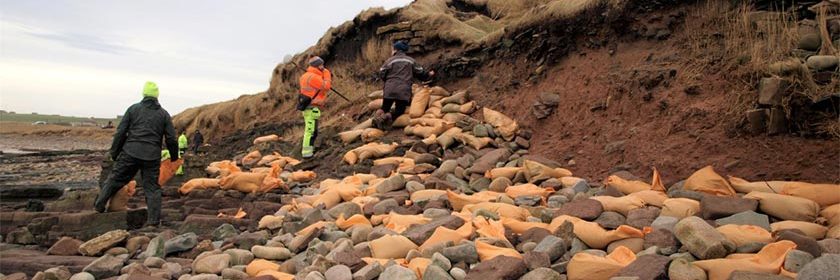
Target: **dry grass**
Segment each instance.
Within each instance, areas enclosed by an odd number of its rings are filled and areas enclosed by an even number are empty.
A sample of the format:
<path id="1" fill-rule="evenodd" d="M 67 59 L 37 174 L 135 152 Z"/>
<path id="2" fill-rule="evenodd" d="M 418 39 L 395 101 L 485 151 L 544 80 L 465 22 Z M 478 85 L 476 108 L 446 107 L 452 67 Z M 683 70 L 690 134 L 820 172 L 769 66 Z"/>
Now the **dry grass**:
<path id="1" fill-rule="evenodd" d="M 356 59 L 355 63 L 359 67 L 354 70 L 362 76 L 369 76 L 377 72 L 382 64 L 390 57 L 391 49 L 389 42 L 376 37 L 373 37 L 368 39 L 360 50 L 360 54 Z"/>

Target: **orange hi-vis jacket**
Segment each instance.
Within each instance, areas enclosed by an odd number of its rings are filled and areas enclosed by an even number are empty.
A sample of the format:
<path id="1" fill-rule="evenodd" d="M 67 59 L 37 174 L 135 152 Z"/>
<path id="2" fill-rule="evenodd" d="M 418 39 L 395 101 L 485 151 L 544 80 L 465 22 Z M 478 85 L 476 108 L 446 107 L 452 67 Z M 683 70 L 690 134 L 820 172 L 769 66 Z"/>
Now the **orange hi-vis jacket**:
<path id="1" fill-rule="evenodd" d="M 320 107 L 325 104 L 327 93 L 331 88 L 331 74 L 328 69 L 321 70 L 315 67 L 309 66 L 306 73 L 301 76 L 299 81 L 300 89 L 300 93 L 313 99 L 310 105 Z"/>

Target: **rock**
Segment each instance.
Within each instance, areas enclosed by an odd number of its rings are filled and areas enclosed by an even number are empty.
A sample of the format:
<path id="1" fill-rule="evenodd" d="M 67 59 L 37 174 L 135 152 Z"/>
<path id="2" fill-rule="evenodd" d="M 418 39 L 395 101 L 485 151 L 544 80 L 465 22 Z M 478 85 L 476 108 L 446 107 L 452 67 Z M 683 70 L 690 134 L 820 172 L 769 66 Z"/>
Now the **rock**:
<path id="1" fill-rule="evenodd" d="M 288 249 L 293 253 L 297 253 L 303 250 L 308 246 L 309 242 L 313 240 L 323 232 L 323 228 L 310 231 L 308 234 L 303 234 L 295 236 L 292 240 L 288 246 Z"/>
<path id="2" fill-rule="evenodd" d="M 383 269 L 381 265 L 377 261 L 361 268 L 353 274 L 353 280 L 372 280 L 378 277 L 382 273 Z"/>
<path id="3" fill-rule="evenodd" d="M 84 272 L 87 272 L 94 276 L 97 279 L 103 279 L 119 275 L 121 268 L 124 266 L 127 256 L 121 256 L 103 255 L 103 256 L 95 260 L 83 269 Z"/>
<path id="4" fill-rule="evenodd" d="M 614 277 L 638 277 L 638 279 L 668 279 L 668 266 L 671 261 L 668 257 L 657 255 L 645 255 L 639 257 L 634 261 L 619 271 Z"/>
<path id="5" fill-rule="evenodd" d="M 739 213 L 749 211 L 755 211 L 758 206 L 758 201 L 753 199 L 746 199 L 735 197 L 731 197 L 707 195 L 700 200 L 701 214 L 702 218 L 709 220 L 717 219 L 727 217 Z"/>
<path id="6" fill-rule="evenodd" d="M 648 249 L 646 248 L 657 247 L 659 252 L 666 253 L 675 253 L 679 246 L 679 244 L 673 233 L 665 229 L 657 229 L 652 232 L 645 235 L 644 239 L 643 248 Z"/>
<path id="7" fill-rule="evenodd" d="M 396 200 L 392 199 L 386 199 L 376 203 L 373 207 L 373 211 L 374 215 L 381 215 L 390 213 L 393 209 L 399 208 L 399 204 Z M 356 203 L 348 202 L 354 204 Z M 350 217 L 345 217 L 348 218 Z"/>
<path id="8" fill-rule="evenodd" d="M 288 259 L 292 257 L 292 252 L 288 249 L 280 247 L 271 247 L 256 245 L 251 248 L 251 252 L 253 253 L 254 257 L 263 259 L 272 260 L 280 260 L 280 261 Z"/>
<path id="9" fill-rule="evenodd" d="M 465 243 L 455 246 L 444 248 L 441 253 L 452 262 L 456 263 L 460 262 L 464 262 L 470 264 L 478 263 L 479 260 L 477 251 L 474 244 L 465 242 Z"/>
<path id="10" fill-rule="evenodd" d="M 429 265 L 426 269 L 423 274 L 423 280 L 453 280 L 452 276 L 445 270 L 438 266 Z M 479 125 L 475 127 L 480 127 Z"/>
<path id="11" fill-rule="evenodd" d="M 143 275 L 149 275 L 151 274 L 150 269 L 141 263 L 137 262 L 136 263 L 132 263 L 123 267 L 120 272 L 121 274 L 128 275 L 136 274 Z"/>
<path id="12" fill-rule="evenodd" d="M 44 280 L 68 280 L 70 279 L 72 275 L 68 268 L 64 266 L 58 266 L 60 267 L 55 267 L 48 269 L 44 271 Z"/>
<path id="13" fill-rule="evenodd" d="M 520 251 L 525 252 L 530 252 L 534 250 L 536 248 L 537 244 L 538 243 L 532 242 L 523 242 L 518 245 L 521 248 Z"/>
<path id="14" fill-rule="evenodd" d="M 326 279 L 331 280 L 352 280 L 352 273 L 349 267 L 342 265 L 336 265 L 326 270 L 325 275 Z"/>
<path id="15" fill-rule="evenodd" d="M 445 227 L 451 229 L 456 229 L 464 224 L 464 220 L 454 215 L 451 215 L 433 220 L 427 224 L 419 225 L 412 225 L 401 234 L 403 235 L 416 244 L 423 244 L 434 232 L 437 227 Z"/>
<path id="16" fill-rule="evenodd" d="M 219 275 L 204 273 L 206 274 L 201 274 L 195 275 L 189 278 L 188 280 L 222 280 L 222 279 Z"/>
<path id="17" fill-rule="evenodd" d="M 762 105 L 776 106 L 780 105 L 783 98 L 786 94 L 789 84 L 787 80 L 777 77 L 771 77 L 769 78 L 762 78 L 759 83 L 758 90 L 758 103 Z"/>
<path id="18" fill-rule="evenodd" d="M 738 213 L 725 218 L 721 218 L 714 221 L 719 226 L 731 224 L 740 225 L 752 225 L 756 226 L 761 227 L 769 231 L 771 230 L 769 221 L 769 217 L 766 215 L 757 213 L 753 211 L 747 211 Z"/>
<path id="19" fill-rule="evenodd" d="M 27 245 L 36 243 L 35 236 L 31 233 L 27 227 L 23 227 L 14 230 L 6 235 L 6 243 L 14 244 Z"/>
<path id="20" fill-rule="evenodd" d="M 513 184 L 509 178 L 503 177 L 500 177 L 493 179 L 488 187 L 489 191 L 501 192 L 503 193 L 506 189 L 507 187 L 512 185 Z"/>
<path id="21" fill-rule="evenodd" d="M 243 271 L 235 269 L 229 268 L 224 268 L 221 273 L 222 279 L 237 280 L 244 280 L 249 278 L 249 275 Z"/>
<path id="22" fill-rule="evenodd" d="M 840 239 L 836 239 L 829 238 L 822 240 L 818 241 L 819 247 L 820 245 L 821 251 L 825 254 L 840 254 Z"/>
<path id="23" fill-rule="evenodd" d="M 165 263 L 161 268 L 161 270 L 163 270 L 169 273 L 171 277 L 169 278 L 176 278 L 182 275 L 183 268 L 180 263 L 170 262 L 169 263 Z"/>
<path id="24" fill-rule="evenodd" d="M 142 247 L 148 245 L 150 242 L 150 238 L 146 236 L 136 236 L 129 238 L 126 242 L 126 246 L 124 247 L 128 250 L 129 254 L 133 254 L 140 250 Z"/>
<path id="25" fill-rule="evenodd" d="M 834 254 L 827 254 L 815 259 L 804 266 L 799 272 L 797 276 L 797 279 L 807 280 L 836 279 L 837 275 L 840 275 L 840 266 L 836 265 L 840 263 L 840 255 Z"/>
<path id="26" fill-rule="evenodd" d="M 470 180 L 469 185 L 469 186 L 473 191 L 478 192 L 486 190 L 489 188 L 491 181 L 489 178 L 483 177 L 479 177 L 479 178 L 472 180 Z"/>
<path id="27" fill-rule="evenodd" d="M 235 248 L 233 249 L 228 249 L 223 252 L 231 256 L 230 261 L 230 265 L 233 266 L 242 265 L 246 265 L 253 261 L 255 257 L 253 253 L 250 251 L 242 249 Z"/>
<path id="28" fill-rule="evenodd" d="M 145 251 L 141 254 L 141 258 L 156 257 L 162 258 L 165 257 L 165 239 L 160 235 L 151 239 Z"/>
<path id="29" fill-rule="evenodd" d="M 550 208 L 559 208 L 565 203 L 569 202 L 569 198 L 563 195 L 553 195 L 548 198 L 547 202 L 547 206 Z M 500 191 L 504 193 L 504 190 Z"/>
<path id="30" fill-rule="evenodd" d="M 187 251 L 191 249 L 196 246 L 198 242 L 198 238 L 196 234 L 191 232 L 179 235 L 169 240 L 164 243 L 164 251 L 166 255 L 179 252 Z"/>
<path id="31" fill-rule="evenodd" d="M 406 184 L 406 190 L 410 192 L 411 193 L 425 189 L 425 185 L 423 185 L 423 183 L 416 181 L 408 181 Z"/>
<path id="32" fill-rule="evenodd" d="M 764 273 L 744 271 L 735 271 L 730 274 L 728 279 L 731 280 L 787 280 L 791 279 L 789 278 L 775 274 Z"/>
<path id="33" fill-rule="evenodd" d="M 529 270 L 533 270 L 539 268 L 546 268 L 551 266 L 551 262 L 550 258 L 548 254 L 543 252 L 538 252 L 530 251 L 523 254 L 523 259 L 525 263 Z"/>
<path id="34" fill-rule="evenodd" d="M 429 265 L 437 266 L 441 268 L 445 271 L 449 271 L 451 269 L 452 265 L 450 260 L 440 253 L 436 251 L 431 258 L 431 264 Z"/>
<path id="35" fill-rule="evenodd" d="M 496 162 L 501 162 L 511 156 L 510 151 L 506 149 L 500 148 L 501 149 L 496 149 L 487 153 L 475 160 L 469 170 L 472 173 L 483 174 L 487 171 L 491 169 L 496 167 Z"/>
<path id="36" fill-rule="evenodd" d="M 784 269 L 790 272 L 797 273 L 806 265 L 815 258 L 809 253 L 799 250 L 793 250 L 788 253 L 785 258 L 784 265 Z"/>
<path id="37" fill-rule="evenodd" d="M 676 224 L 679 220 L 678 218 L 669 216 L 659 216 L 651 223 L 651 227 L 653 230 L 664 229 L 670 232 L 673 232 L 673 229 Z"/>
<path id="38" fill-rule="evenodd" d="M 96 278 L 91 274 L 87 272 L 81 272 L 75 274 L 70 277 L 70 280 L 96 280 Z"/>
<path id="39" fill-rule="evenodd" d="M 560 273 L 557 272 L 549 268 L 538 268 L 531 271 L 522 276 L 519 280 L 558 280 L 562 279 Z"/>
<path id="40" fill-rule="evenodd" d="M 793 242 L 797 245 L 796 249 L 810 253 L 813 257 L 818 257 L 822 255 L 822 249 L 814 238 L 797 232 L 792 230 L 784 230 L 777 233 L 776 240 L 789 240 Z"/>
<path id="41" fill-rule="evenodd" d="M 549 255 L 551 261 L 555 261 L 566 252 L 567 247 L 563 239 L 557 237 L 553 235 L 549 235 L 542 239 L 533 250 L 535 252 L 540 252 L 545 253 Z"/>
<path id="42" fill-rule="evenodd" d="M 634 209 L 629 211 L 627 215 L 626 224 L 630 226 L 635 228 L 640 229 L 651 226 L 653 222 L 660 214 L 661 210 L 656 207 L 643 207 L 645 208 Z"/>
<path id="43" fill-rule="evenodd" d="M 94 256 L 99 254 L 121 242 L 125 240 L 129 235 L 128 231 L 122 230 L 114 230 L 101 235 L 95 238 L 81 244 L 78 249 L 80 254 L 87 256 Z"/>
<path id="44" fill-rule="evenodd" d="M 466 279 L 466 273 L 463 269 L 456 267 L 455 267 L 450 270 L 450 275 L 456 280 L 462 280 Z"/>
<path id="45" fill-rule="evenodd" d="M 750 132 L 753 135 L 762 135 L 766 131 L 767 127 L 767 118 L 769 114 L 769 110 L 765 108 L 760 108 L 756 109 L 750 109 L 746 111 L 747 120 L 749 124 Z M 730 168 L 725 168 L 730 170 Z"/>
<path id="46" fill-rule="evenodd" d="M 82 243 L 81 241 L 70 237 L 62 237 L 57 241 L 47 250 L 46 254 L 51 255 L 55 255 L 70 256 L 79 254 L 79 248 Z"/>
<path id="47" fill-rule="evenodd" d="M 535 206 L 539 204 L 542 200 L 542 197 L 538 195 L 522 195 L 517 197 L 516 196 L 515 203 L 517 206 Z"/>
<path id="48" fill-rule="evenodd" d="M 737 247 L 736 249 L 736 253 L 748 253 L 750 254 L 759 252 L 763 247 L 767 245 L 767 243 L 761 242 L 750 242 Z"/>
<path id="49" fill-rule="evenodd" d="M 625 224 L 625 217 L 619 213 L 610 211 L 604 211 L 594 222 L 598 223 L 600 226 L 606 229 L 615 229 L 619 226 Z"/>
<path id="50" fill-rule="evenodd" d="M 470 280 L 493 280 L 516 279 L 527 273 L 527 267 L 522 259 L 505 256 L 498 256 L 492 259 L 480 262 L 470 270 L 465 279 Z"/>
<path id="51" fill-rule="evenodd" d="M 268 232 L 264 231 L 258 231 L 256 232 L 245 232 L 238 235 L 231 240 L 237 247 L 241 249 L 250 250 L 253 246 L 258 245 L 265 245 L 269 237 Z"/>
<path id="52" fill-rule="evenodd" d="M 220 274 L 222 270 L 230 266 L 230 261 L 231 257 L 227 254 L 216 254 L 198 258 L 193 262 L 192 267 L 194 273 Z"/>
<path id="53" fill-rule="evenodd" d="M 821 71 L 826 71 L 835 70 L 840 62 L 840 57 L 836 56 L 828 55 L 815 55 L 810 57 L 806 61 L 806 65 L 811 69 Z"/>
<path id="54" fill-rule="evenodd" d="M 676 224 L 674 234 L 679 241 L 695 256 L 701 259 L 723 258 L 735 250 L 734 244 L 728 240 L 714 228 L 700 218 L 695 216 L 691 216 L 683 219 Z"/>
<path id="55" fill-rule="evenodd" d="M 411 279 L 417 280 L 417 276 L 411 269 L 398 265 L 393 265 L 384 269 L 384 270 L 380 275 L 378 279 L 381 280 L 413 280 Z"/>
<path id="56" fill-rule="evenodd" d="M 153 268 L 161 268 L 166 262 L 164 259 L 156 257 L 149 257 L 144 260 L 143 263 L 146 267 Z"/>
<path id="57" fill-rule="evenodd" d="M 684 259 L 680 258 L 678 259 L 674 259 L 670 264 L 668 268 L 668 277 L 673 280 L 706 280 L 707 278 L 706 272 L 702 269 L 690 263 Z"/>
<path id="58" fill-rule="evenodd" d="M 115 256 L 117 255 L 128 254 L 128 250 L 122 247 L 113 247 L 104 252 L 104 254 L 115 255 Z"/>
<path id="59" fill-rule="evenodd" d="M 378 193 L 382 194 L 393 191 L 404 189 L 406 182 L 405 178 L 402 174 L 398 174 L 390 177 L 386 179 L 377 185 L 376 184 L 376 189 Z"/>
<path id="60" fill-rule="evenodd" d="M 562 205 L 559 210 L 559 215 L 567 215 L 577 217 L 586 220 L 591 221 L 596 219 L 600 216 L 603 211 L 603 207 L 601 203 L 596 200 L 590 199 L 583 199 L 579 200 L 576 200 Z"/>
<path id="61" fill-rule="evenodd" d="M 219 241 L 224 240 L 231 237 L 238 236 L 239 232 L 233 225 L 226 223 L 217 227 L 211 234 L 214 241 Z"/>
<path id="62" fill-rule="evenodd" d="M 607 253 L 612 253 L 616 249 L 621 246 L 627 247 L 629 249 L 634 253 L 638 253 L 644 249 L 644 242 L 646 241 L 642 238 L 629 238 L 625 239 L 617 240 L 610 243 L 607 248 Z"/>
<path id="63" fill-rule="evenodd" d="M 337 252 L 334 257 L 334 261 L 340 264 L 348 267 L 352 270 L 356 270 L 357 271 L 365 266 L 366 264 L 361 258 L 357 256 L 352 252 Z"/>

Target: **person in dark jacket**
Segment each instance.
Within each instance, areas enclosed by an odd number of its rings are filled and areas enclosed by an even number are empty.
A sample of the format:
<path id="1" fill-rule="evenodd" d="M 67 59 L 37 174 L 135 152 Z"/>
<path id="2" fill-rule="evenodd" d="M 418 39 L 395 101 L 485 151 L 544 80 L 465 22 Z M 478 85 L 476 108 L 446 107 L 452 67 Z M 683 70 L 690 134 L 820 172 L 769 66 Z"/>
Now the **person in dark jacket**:
<path id="1" fill-rule="evenodd" d="M 382 66 L 379 71 L 380 77 L 385 81 L 383 91 L 383 101 L 381 109 L 377 111 L 374 122 L 378 124 L 389 124 L 405 112 L 410 103 L 412 96 L 412 85 L 414 78 L 425 80 L 430 78 L 434 75 L 434 71 L 427 71 L 412 58 L 405 54 L 409 49 L 409 45 L 402 41 L 398 41 L 393 44 L 392 51 L 392 55 Z M 395 109 L 391 111 L 392 105 Z"/>
<path id="2" fill-rule="evenodd" d="M 95 202 L 95 210 L 100 213 L 105 211 L 107 202 L 140 171 L 142 178 L 140 184 L 143 188 L 145 194 L 148 211 L 147 218 L 147 225 L 157 227 L 160 223 L 161 199 L 161 188 L 158 183 L 160 166 L 162 141 L 165 140 L 166 147 L 169 152 L 171 161 L 177 161 L 179 156 L 175 130 L 169 113 L 161 107 L 158 101 L 159 91 L 157 85 L 152 82 L 145 82 L 142 101 L 131 106 L 127 110 L 117 128 L 110 151 L 110 158 L 115 161 L 112 171 L 103 185 Z"/>
<path id="3" fill-rule="evenodd" d="M 202 145 L 204 140 L 203 136 L 199 130 L 196 130 L 194 134 L 193 133 L 192 148 L 193 153 L 197 154 L 200 146 Z"/>

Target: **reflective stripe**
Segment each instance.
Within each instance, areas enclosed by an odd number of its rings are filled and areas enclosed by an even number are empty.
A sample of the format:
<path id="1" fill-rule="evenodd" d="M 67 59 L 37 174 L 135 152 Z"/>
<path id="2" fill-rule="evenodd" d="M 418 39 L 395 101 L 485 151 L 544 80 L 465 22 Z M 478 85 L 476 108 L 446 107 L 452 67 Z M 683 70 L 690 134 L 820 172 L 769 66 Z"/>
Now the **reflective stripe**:
<path id="1" fill-rule="evenodd" d="M 413 64 L 417 63 L 413 60 L 408 58 L 396 58 L 388 63 L 389 66 L 395 63 L 396 62 L 407 62 Z"/>

